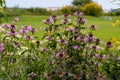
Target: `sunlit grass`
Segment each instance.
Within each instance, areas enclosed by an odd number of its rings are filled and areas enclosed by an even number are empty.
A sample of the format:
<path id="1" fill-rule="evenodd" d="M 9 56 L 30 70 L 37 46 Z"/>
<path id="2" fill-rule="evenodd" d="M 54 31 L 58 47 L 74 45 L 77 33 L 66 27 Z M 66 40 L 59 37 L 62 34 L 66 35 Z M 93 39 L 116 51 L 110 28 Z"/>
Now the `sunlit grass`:
<path id="1" fill-rule="evenodd" d="M 114 36 L 115 37 L 119 40 L 120 40 L 120 34 L 119 36 L 120 32 L 120 27 L 116 26 L 117 27 L 112 27 L 112 22 L 117 19 L 119 18 L 117 17 L 111 17 L 111 19 L 107 19 L 103 17 L 98 17 L 86 16 L 84 17 L 88 20 L 86 24 L 85 25 L 86 28 L 87 26 L 93 24 L 99 27 L 98 28 L 95 32 L 94 30 L 94 34 L 103 41 L 107 41 L 111 38 L 110 37 Z M 20 19 L 20 20 L 17 24 L 18 28 L 19 27 L 23 25 L 29 25 L 35 28 L 37 28 L 38 32 L 35 34 L 41 38 L 44 33 L 44 29 L 46 26 L 47 25 L 43 24 L 43 20 L 48 18 L 50 16 L 37 16 L 33 15 L 35 16 L 31 15 L 23 15 L 19 17 Z M 8 17 L 8 22 L 11 23 L 14 18 L 15 17 Z M 75 17 L 71 18 L 74 19 L 74 18 Z"/>

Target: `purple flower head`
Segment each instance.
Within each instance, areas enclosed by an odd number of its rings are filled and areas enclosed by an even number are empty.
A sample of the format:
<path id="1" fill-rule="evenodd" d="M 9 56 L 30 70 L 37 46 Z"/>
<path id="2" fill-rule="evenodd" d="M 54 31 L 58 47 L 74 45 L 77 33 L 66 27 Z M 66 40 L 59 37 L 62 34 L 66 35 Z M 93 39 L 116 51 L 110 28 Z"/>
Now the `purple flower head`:
<path id="1" fill-rule="evenodd" d="M 77 41 L 81 41 L 81 37 L 79 35 L 76 39 Z"/>
<path id="2" fill-rule="evenodd" d="M 50 36 L 46 36 L 45 39 L 50 40 Z"/>
<path id="3" fill-rule="evenodd" d="M 27 33 L 30 31 L 26 30 L 21 29 L 20 31 L 19 29 L 19 33 L 23 35 L 27 34 Z"/>
<path id="4" fill-rule="evenodd" d="M 78 41 L 83 41 L 81 42 L 87 43 L 89 40 L 88 36 L 79 37 L 81 36 L 79 36 L 75 39 Z"/>
<path id="5" fill-rule="evenodd" d="M 60 23 L 65 24 L 70 23 L 72 21 L 69 19 L 65 19 L 60 21 L 62 22 Z"/>
<path id="6" fill-rule="evenodd" d="M 74 16 L 75 15 L 79 17 L 83 15 L 83 13 L 81 12 L 76 12 L 78 11 L 74 12 Z"/>
<path id="7" fill-rule="evenodd" d="M 14 42 L 13 46 L 14 45 L 16 47 L 20 47 L 21 43 L 19 42 Z"/>
<path id="8" fill-rule="evenodd" d="M 61 40 L 61 43 L 63 44 L 67 44 L 69 43 L 65 40 Z"/>
<path id="9" fill-rule="evenodd" d="M 103 60 L 105 59 L 105 55 L 100 54 L 96 54 L 96 58 Z"/>
<path id="10" fill-rule="evenodd" d="M 97 40 L 98 39 L 94 36 L 92 37 L 91 38 L 91 42 L 96 42 Z"/>
<path id="11" fill-rule="evenodd" d="M 68 41 L 62 39 L 61 41 L 61 39 L 57 39 L 56 42 L 59 43 L 64 44 L 68 44 Z"/>
<path id="12" fill-rule="evenodd" d="M 41 47 L 40 51 L 44 52 L 48 50 L 46 48 L 42 48 Z"/>
<path id="13" fill-rule="evenodd" d="M 51 20 L 52 18 L 55 23 L 57 19 L 57 17 L 58 16 L 54 15 L 50 17 Z"/>
<path id="14" fill-rule="evenodd" d="M 38 75 L 37 74 L 33 72 L 30 73 L 26 76 L 30 77 L 34 77 Z"/>
<path id="15" fill-rule="evenodd" d="M 1 27 L 7 29 L 8 29 L 12 26 L 9 24 L 2 24 Z"/>
<path id="16" fill-rule="evenodd" d="M 20 18 L 16 17 L 13 22 L 18 22 L 20 20 L 18 19 Z"/>
<path id="17" fill-rule="evenodd" d="M 91 25 L 87 27 L 92 30 L 96 30 L 98 27 L 94 25 Z"/>
<path id="18" fill-rule="evenodd" d="M 62 16 L 65 18 L 69 18 L 70 16 L 70 14 L 67 14 L 67 13 Z"/>
<path id="19" fill-rule="evenodd" d="M 90 49 L 92 49 L 94 47 L 90 45 L 90 46 L 87 47 Z"/>
<path id="20" fill-rule="evenodd" d="M 54 22 L 53 18 L 50 18 L 46 20 L 44 20 L 42 21 L 46 24 L 52 24 Z"/>
<path id="21" fill-rule="evenodd" d="M 63 54 L 62 53 L 58 53 L 57 52 L 56 57 L 59 58 L 63 57 Z"/>
<path id="22" fill-rule="evenodd" d="M 66 53 L 66 51 L 64 51 L 56 54 L 56 58 L 61 58 L 65 57 Z"/>
<path id="23" fill-rule="evenodd" d="M 24 30 L 31 31 L 32 30 L 31 26 L 22 26 L 23 31 Z"/>
<path id="24" fill-rule="evenodd" d="M 82 40 L 85 44 L 86 43 L 90 40 L 89 39 L 86 35 L 86 37 L 83 37 Z"/>
<path id="25" fill-rule="evenodd" d="M 33 36 L 25 36 L 23 37 L 27 40 L 32 40 L 33 38 Z"/>
<path id="26" fill-rule="evenodd" d="M 12 31 L 14 31 L 16 28 L 16 26 L 14 25 L 12 25 L 8 28 Z"/>
<path id="27" fill-rule="evenodd" d="M 78 50 L 79 49 L 78 45 L 75 45 L 71 47 L 75 50 Z"/>
<path id="28" fill-rule="evenodd" d="M 93 50 L 97 51 L 101 49 L 97 46 L 92 46 Z"/>
<path id="29" fill-rule="evenodd" d="M 18 33 L 14 31 L 9 31 L 8 34 L 10 36 L 16 36 Z"/>
<path id="30" fill-rule="evenodd" d="M 4 44 L 2 43 L 0 43 L 0 51 L 1 53 L 4 49 Z"/>
<path id="31" fill-rule="evenodd" d="M 88 48 L 96 51 L 100 50 L 101 49 L 97 46 L 88 46 Z"/>
<path id="32" fill-rule="evenodd" d="M 61 43 L 61 39 L 57 39 L 56 41 L 57 43 Z"/>
<path id="33" fill-rule="evenodd" d="M 93 36 L 94 38 L 93 34 L 89 33 L 91 34 L 88 34 L 89 42 L 92 42 Z"/>
<path id="34" fill-rule="evenodd" d="M 73 31 L 77 30 L 73 27 L 71 28 L 67 28 L 66 31 Z"/>
<path id="35" fill-rule="evenodd" d="M 81 17 L 77 18 L 77 22 L 76 20 L 77 24 L 83 24 L 87 22 L 87 20 L 85 18 Z"/>
<path id="36" fill-rule="evenodd" d="M 106 80 L 103 78 L 98 78 L 95 80 Z"/>

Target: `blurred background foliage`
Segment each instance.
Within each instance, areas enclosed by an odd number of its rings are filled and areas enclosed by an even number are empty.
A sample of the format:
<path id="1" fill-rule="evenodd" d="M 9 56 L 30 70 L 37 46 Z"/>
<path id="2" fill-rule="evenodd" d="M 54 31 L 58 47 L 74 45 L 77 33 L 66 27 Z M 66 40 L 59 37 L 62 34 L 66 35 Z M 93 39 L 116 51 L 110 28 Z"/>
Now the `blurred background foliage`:
<path id="1" fill-rule="evenodd" d="M 1 24 L 5 16 L 4 14 L 3 7 L 7 6 L 5 4 L 5 0 L 0 0 L 0 24 Z"/>
<path id="2" fill-rule="evenodd" d="M 6 7 L 5 2 L 5 0 L 0 0 L 0 22 L 2 22 L 4 18 L 2 17 L 10 17 L 14 16 L 27 15 L 60 15 L 64 13 L 68 13 L 70 14 L 76 11 L 80 11 L 84 13 L 86 15 L 95 16 L 99 16 L 97 17 L 102 16 L 115 16 L 120 14 L 120 9 L 116 9 L 105 12 L 100 5 L 92 0 L 73 0 L 71 4 L 73 5 L 71 5 L 60 7 L 59 8 L 52 10 L 52 9 L 37 7 L 32 8 L 34 7 L 28 8 L 19 8 L 19 6 L 17 6 L 10 8 Z M 120 1 L 118 0 L 113 0 L 113 2 Z"/>

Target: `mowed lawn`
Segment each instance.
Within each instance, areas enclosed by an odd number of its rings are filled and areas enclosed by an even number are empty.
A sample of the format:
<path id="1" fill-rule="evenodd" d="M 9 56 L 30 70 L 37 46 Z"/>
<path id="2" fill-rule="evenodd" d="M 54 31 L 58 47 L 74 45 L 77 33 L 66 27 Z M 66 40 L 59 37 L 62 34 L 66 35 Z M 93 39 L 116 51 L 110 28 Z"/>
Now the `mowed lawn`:
<path id="1" fill-rule="evenodd" d="M 116 37 L 119 41 L 120 39 L 120 27 L 116 26 L 117 27 L 112 27 L 112 22 L 117 19 L 119 18 L 117 17 L 111 17 L 111 19 L 102 17 L 94 17 L 90 16 L 86 16 L 84 17 L 88 20 L 86 24 L 85 25 L 86 29 L 88 27 L 86 26 L 93 24 L 99 27 L 98 28 L 95 32 L 94 30 L 94 34 L 103 41 L 105 42 L 109 40 L 111 36 L 112 37 Z M 28 15 L 23 15 L 19 17 L 20 19 L 19 23 L 18 21 L 16 25 L 19 27 L 21 27 L 23 25 L 29 25 L 35 28 L 37 28 L 38 32 L 35 34 L 41 38 L 44 33 L 44 29 L 46 26 L 47 25 L 43 24 L 43 20 L 47 19 L 49 16 L 42 16 Z M 14 18 L 12 17 L 8 17 L 8 22 L 6 23 L 11 23 Z M 74 19 L 74 17 L 71 18 Z M 88 30 L 87 30 L 88 32 L 90 31 Z"/>

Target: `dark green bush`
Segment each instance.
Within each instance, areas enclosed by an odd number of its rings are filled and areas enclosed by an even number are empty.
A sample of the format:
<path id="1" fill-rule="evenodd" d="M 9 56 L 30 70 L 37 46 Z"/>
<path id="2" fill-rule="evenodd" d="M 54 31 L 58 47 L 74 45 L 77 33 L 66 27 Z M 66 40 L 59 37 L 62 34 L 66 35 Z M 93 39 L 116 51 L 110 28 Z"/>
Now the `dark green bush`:
<path id="1" fill-rule="evenodd" d="M 9 17 L 14 16 L 20 16 L 21 14 L 21 9 L 17 7 L 11 8 L 7 8 L 5 7 L 4 9 L 5 15 Z"/>

